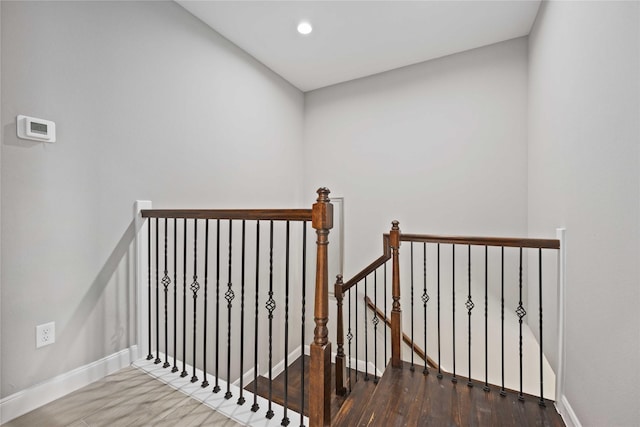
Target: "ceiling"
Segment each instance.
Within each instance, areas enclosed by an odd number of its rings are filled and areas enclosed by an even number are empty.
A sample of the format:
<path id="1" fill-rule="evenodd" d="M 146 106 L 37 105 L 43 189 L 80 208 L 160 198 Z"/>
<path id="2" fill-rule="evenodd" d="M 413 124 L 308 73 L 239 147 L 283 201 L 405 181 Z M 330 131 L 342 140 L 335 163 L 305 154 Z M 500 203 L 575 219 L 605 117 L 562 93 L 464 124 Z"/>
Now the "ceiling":
<path id="1" fill-rule="evenodd" d="M 475 1 L 289 1 L 208 1 L 176 0 L 180 5 L 302 91 L 308 91 L 506 40 L 530 34 L 541 0 Z M 304 19 L 312 24 L 313 32 L 306 36 L 300 35 L 295 28 Z"/>

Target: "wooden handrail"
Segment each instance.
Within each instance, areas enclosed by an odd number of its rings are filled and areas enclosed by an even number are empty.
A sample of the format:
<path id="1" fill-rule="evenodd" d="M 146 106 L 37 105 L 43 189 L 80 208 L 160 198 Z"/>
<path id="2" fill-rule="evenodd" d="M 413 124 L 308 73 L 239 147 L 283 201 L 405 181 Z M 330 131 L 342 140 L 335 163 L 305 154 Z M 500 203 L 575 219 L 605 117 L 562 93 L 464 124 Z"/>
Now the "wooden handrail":
<path id="1" fill-rule="evenodd" d="M 410 337 L 403 332 L 402 335 L 403 340 L 406 344 L 412 348 L 415 353 L 433 369 L 438 369 L 438 366 L 436 362 L 428 356 L 424 350 L 412 341 Z M 366 304 L 371 310 L 375 311 L 378 317 L 384 320 L 385 324 L 389 327 L 391 327 L 391 320 L 373 303 L 369 297 L 365 297 Z"/>
<path id="2" fill-rule="evenodd" d="M 141 210 L 142 217 L 147 218 L 175 218 L 198 219 L 222 219 L 245 220 L 312 221 L 312 209 L 226 209 L 222 210 L 208 209 L 151 209 L 151 210 Z"/>
<path id="3" fill-rule="evenodd" d="M 459 244 L 462 245 L 476 245 L 485 246 L 534 248 L 545 249 L 560 249 L 560 241 L 556 239 L 535 239 L 525 238 L 491 237 L 459 236 L 447 236 L 415 234 L 400 234 L 400 240 L 402 241 L 432 243 Z"/>

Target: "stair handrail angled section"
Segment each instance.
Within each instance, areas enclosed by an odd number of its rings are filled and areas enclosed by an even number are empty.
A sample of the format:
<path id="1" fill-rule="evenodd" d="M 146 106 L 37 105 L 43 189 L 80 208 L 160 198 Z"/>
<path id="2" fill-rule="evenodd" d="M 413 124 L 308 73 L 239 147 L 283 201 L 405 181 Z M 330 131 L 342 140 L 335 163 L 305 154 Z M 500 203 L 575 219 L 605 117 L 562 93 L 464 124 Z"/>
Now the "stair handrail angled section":
<path id="1" fill-rule="evenodd" d="M 335 390 L 337 395 L 342 395 L 346 394 L 347 388 L 347 378 L 346 371 L 347 367 L 346 356 L 344 350 L 344 320 L 343 301 L 345 293 L 370 274 L 378 269 L 395 256 L 394 267 L 397 273 L 394 278 L 396 284 L 394 294 L 398 297 L 394 300 L 397 305 L 396 319 L 398 331 L 400 328 L 400 298 L 398 249 L 400 242 L 400 233 L 398 221 L 393 221 L 390 233 L 383 234 L 383 254 L 344 283 L 342 275 L 338 275 L 334 288 L 334 294 L 337 301 L 337 335 L 336 337 L 337 349 L 335 361 Z M 396 359 L 400 360 L 400 346 L 398 341 Z M 398 365 L 402 366 L 401 360 Z"/>
<path id="2" fill-rule="evenodd" d="M 328 306 L 328 255 L 329 233 L 333 225 L 333 206 L 330 202 L 329 196 L 330 192 L 328 188 L 321 188 L 317 191 L 318 197 L 312 208 L 312 227 L 316 230 L 317 238 L 316 244 L 317 248 L 314 311 L 314 339 L 310 347 L 310 368 L 309 421 L 311 427 L 318 427 L 329 426 L 331 421 L 330 399 L 331 391 L 331 345 L 328 338 L 328 330 L 327 325 L 329 313 Z"/>

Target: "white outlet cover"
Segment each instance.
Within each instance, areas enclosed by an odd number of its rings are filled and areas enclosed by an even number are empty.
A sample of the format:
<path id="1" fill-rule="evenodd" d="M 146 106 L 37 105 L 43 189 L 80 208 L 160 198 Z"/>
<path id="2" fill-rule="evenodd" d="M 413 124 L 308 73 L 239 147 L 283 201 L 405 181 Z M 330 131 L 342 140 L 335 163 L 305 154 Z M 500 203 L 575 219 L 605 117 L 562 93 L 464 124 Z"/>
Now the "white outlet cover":
<path id="1" fill-rule="evenodd" d="M 36 328 L 36 348 L 38 348 L 55 343 L 55 322 L 50 322 L 45 324 L 39 325 Z"/>

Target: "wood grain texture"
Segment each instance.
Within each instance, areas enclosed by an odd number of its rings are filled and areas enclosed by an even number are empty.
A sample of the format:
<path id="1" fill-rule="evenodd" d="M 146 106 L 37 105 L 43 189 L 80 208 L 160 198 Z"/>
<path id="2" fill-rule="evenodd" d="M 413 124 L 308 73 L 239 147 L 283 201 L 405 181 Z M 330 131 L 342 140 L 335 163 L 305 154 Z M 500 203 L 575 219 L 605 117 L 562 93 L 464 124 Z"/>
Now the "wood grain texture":
<path id="1" fill-rule="evenodd" d="M 454 236 L 446 236 L 419 234 L 401 234 L 400 239 L 402 241 L 432 243 L 489 246 L 506 247 L 539 248 L 542 249 L 560 249 L 560 241 L 556 239 L 542 239 L 495 237 Z"/>
<path id="2" fill-rule="evenodd" d="M 214 425 L 222 427 L 240 426 L 241 425 L 198 401 L 178 391 L 135 368 L 130 366 L 85 387 L 4 424 L 3 427 L 31 427 L 36 426 L 59 427 L 66 426 L 83 427 L 106 426 L 187 426 Z"/>
<path id="3" fill-rule="evenodd" d="M 335 426 L 384 426 L 505 426 L 537 426 L 560 427 L 565 425 L 551 401 L 546 401 L 546 407 L 540 407 L 535 396 L 526 396 L 524 402 L 519 402 L 516 393 L 509 393 L 504 397 L 500 396 L 498 387 L 491 387 L 489 392 L 482 391 L 482 387 L 468 387 L 462 380 L 456 384 L 451 382 L 451 374 L 445 374 L 441 380 L 434 374 L 425 375 L 418 371 L 412 372 L 405 361 L 405 370 L 388 367 L 367 403 L 365 408 L 359 408 L 359 419 L 341 412 L 351 410 L 356 406 L 349 399 L 362 399 L 353 394 L 345 401 L 336 418 Z"/>
<path id="4" fill-rule="evenodd" d="M 149 210 L 141 210 L 142 218 L 165 218 L 208 219 L 256 220 L 312 221 L 312 209 L 236 209 L 238 210 L 230 209 L 218 210 L 208 209 L 153 209 Z"/>

